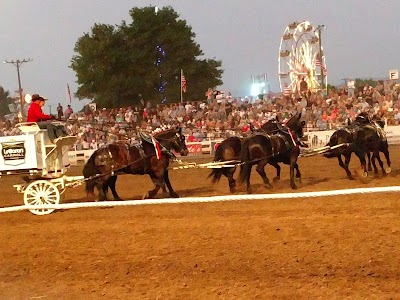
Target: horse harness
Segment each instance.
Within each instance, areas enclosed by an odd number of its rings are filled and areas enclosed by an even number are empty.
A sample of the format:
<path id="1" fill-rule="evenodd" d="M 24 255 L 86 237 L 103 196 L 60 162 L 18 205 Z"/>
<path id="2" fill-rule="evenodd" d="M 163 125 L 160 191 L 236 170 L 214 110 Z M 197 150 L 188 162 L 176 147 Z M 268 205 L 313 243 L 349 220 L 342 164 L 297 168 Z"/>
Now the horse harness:
<path id="1" fill-rule="evenodd" d="M 352 134 L 352 135 L 357 133 L 357 131 L 362 129 L 363 128 L 368 128 L 373 130 L 376 131 L 377 134 L 380 139 L 385 140 L 386 140 L 386 133 L 383 129 L 377 122 L 373 121 L 369 122 L 371 123 L 365 123 L 367 124 L 362 123 L 358 123 L 354 124 L 351 128 L 346 128 L 347 131 Z"/>
<path id="2" fill-rule="evenodd" d="M 291 136 L 290 135 L 289 131 L 285 131 L 285 129 L 281 128 L 275 130 L 272 132 L 276 132 L 278 133 L 270 134 L 269 134 L 265 132 L 258 132 L 255 134 L 261 135 L 271 140 L 272 135 L 273 136 L 281 138 L 284 142 L 287 149 L 289 149 L 294 145 L 291 143 L 289 143 L 287 136 L 287 135 Z M 274 143 L 271 143 L 272 156 L 275 156 L 280 154 L 282 154 L 278 152 L 276 154 L 275 151 Z"/>

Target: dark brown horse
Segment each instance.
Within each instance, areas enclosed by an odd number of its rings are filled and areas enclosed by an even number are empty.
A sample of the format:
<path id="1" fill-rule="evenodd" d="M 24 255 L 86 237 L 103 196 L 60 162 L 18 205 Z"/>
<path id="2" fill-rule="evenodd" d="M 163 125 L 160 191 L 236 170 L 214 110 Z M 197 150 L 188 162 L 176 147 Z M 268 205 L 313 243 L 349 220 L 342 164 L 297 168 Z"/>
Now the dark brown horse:
<path id="1" fill-rule="evenodd" d="M 242 139 L 238 137 L 229 137 L 221 142 L 218 146 L 215 152 L 214 161 L 215 162 L 229 161 L 232 160 L 239 161 L 240 157 L 240 152 L 242 143 Z M 227 176 L 230 192 L 235 192 L 236 182 L 234 178 L 234 174 L 236 170 L 236 166 L 232 167 L 228 167 L 214 168 L 209 175 L 208 178 L 212 177 L 212 183 L 218 183 L 222 175 Z"/>
<path id="2" fill-rule="evenodd" d="M 294 170 L 297 164 L 297 160 L 300 153 L 298 141 L 299 138 L 303 137 L 303 127 L 306 123 L 301 120 L 301 114 L 296 115 L 289 119 L 286 124 L 286 130 L 281 130 L 276 134 L 273 135 L 259 134 L 246 138 L 243 143 L 240 154 L 240 160 L 242 163 L 240 171 L 239 179 L 241 183 L 246 182 L 247 190 L 248 194 L 252 192 L 250 181 L 252 166 L 257 165 L 257 171 L 262 178 L 266 186 L 270 188 L 272 187 L 266 174 L 265 169 L 265 165 L 269 163 L 272 164 L 280 162 L 290 165 L 290 184 L 293 189 L 297 188 L 294 178 Z"/>
<path id="3" fill-rule="evenodd" d="M 128 174 L 137 174 L 141 175 L 148 174 L 151 178 L 155 186 L 153 190 L 148 191 L 142 198 L 153 198 L 158 192 L 161 187 L 165 191 L 165 184 L 169 191 L 170 197 L 179 197 L 173 189 L 169 180 L 168 167 L 173 154 L 171 149 L 183 156 L 188 155 L 188 150 L 186 146 L 185 139 L 180 127 L 166 130 L 153 135 L 154 141 L 151 137 L 140 134 L 142 143 L 131 146 L 121 142 L 113 143 L 100 148 L 94 152 L 85 165 L 83 171 L 84 178 L 90 178 L 86 182 L 86 191 L 89 195 L 93 194 L 95 185 L 98 190 L 98 197 L 100 201 L 107 200 L 107 191 L 110 187 L 115 200 L 121 200 L 115 189 L 117 175 L 125 173 Z M 157 158 L 157 152 L 162 154 Z"/>

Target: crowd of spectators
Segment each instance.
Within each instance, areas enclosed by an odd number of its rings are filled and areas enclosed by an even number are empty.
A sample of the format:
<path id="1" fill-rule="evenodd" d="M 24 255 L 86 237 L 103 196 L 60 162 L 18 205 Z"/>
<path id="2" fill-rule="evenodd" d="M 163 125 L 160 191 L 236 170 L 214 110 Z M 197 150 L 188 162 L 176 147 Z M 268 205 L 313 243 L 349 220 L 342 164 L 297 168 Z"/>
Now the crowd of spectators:
<path id="1" fill-rule="evenodd" d="M 321 92 L 308 93 L 307 97 L 300 97 L 299 94 L 289 95 L 266 96 L 262 99 L 238 98 L 207 93 L 205 101 L 191 101 L 183 103 L 159 104 L 153 106 L 149 100 L 145 105 L 109 109 L 101 108 L 94 111 L 87 104 L 81 112 L 75 113 L 69 105 L 62 115 L 65 120 L 68 132 L 79 137 L 76 149 L 95 149 L 105 144 L 121 140 L 133 143 L 136 140 L 138 129 L 149 132 L 158 127 L 174 125 L 180 125 L 189 142 L 200 141 L 210 138 L 225 138 L 232 135 L 242 135 L 247 133 L 251 126 L 258 128 L 267 121 L 278 117 L 281 121 L 296 113 L 302 112 L 302 118 L 307 122 L 307 130 L 316 130 L 337 129 L 346 125 L 349 119 L 353 119 L 361 112 L 367 112 L 371 114 L 377 114 L 386 121 L 387 125 L 400 125 L 400 87 L 396 84 L 388 85 L 385 90 L 383 83 L 379 83 L 374 87 L 367 85 L 356 88 L 356 92 L 347 89 L 347 85 L 340 89 L 331 89 L 325 97 Z M 16 120 L 2 120 L 0 124 L 0 135 L 13 135 L 18 134 L 14 127 Z"/>

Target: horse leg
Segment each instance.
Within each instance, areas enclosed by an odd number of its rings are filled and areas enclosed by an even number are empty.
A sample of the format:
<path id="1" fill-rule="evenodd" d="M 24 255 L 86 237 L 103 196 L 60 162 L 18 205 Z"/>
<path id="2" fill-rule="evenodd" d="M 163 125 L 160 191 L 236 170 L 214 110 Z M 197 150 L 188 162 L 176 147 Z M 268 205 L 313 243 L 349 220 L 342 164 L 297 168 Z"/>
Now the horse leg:
<path id="1" fill-rule="evenodd" d="M 274 168 L 275 166 L 276 172 L 276 177 L 273 178 L 273 181 L 274 183 L 280 180 L 280 178 L 281 168 L 277 162 L 270 162 L 270 163 Z"/>
<path id="2" fill-rule="evenodd" d="M 167 168 L 164 172 L 164 180 L 165 184 L 163 186 L 163 192 L 164 190 L 166 185 L 169 191 L 170 197 L 175 198 L 179 198 L 179 195 L 173 190 L 169 177 L 168 170 Z"/>
<path id="3" fill-rule="evenodd" d="M 290 180 L 291 188 L 293 189 L 297 189 L 297 187 L 295 183 L 294 176 L 294 164 L 292 161 L 290 164 Z"/>
<path id="4" fill-rule="evenodd" d="M 246 166 L 242 165 L 244 166 L 241 166 L 246 168 L 246 180 L 245 178 L 246 183 L 247 193 L 250 194 L 252 193 L 252 189 L 250 183 L 251 173 L 253 165 L 249 164 L 246 164 Z"/>
<path id="5" fill-rule="evenodd" d="M 362 171 L 364 172 L 363 175 L 363 177 L 367 177 L 368 173 L 367 174 L 366 163 L 366 158 L 365 160 L 366 151 L 361 149 L 355 149 L 354 153 L 356 154 L 360 161 Z"/>
<path id="6" fill-rule="evenodd" d="M 382 173 L 384 176 L 387 175 L 385 168 L 384 170 L 384 166 L 383 162 L 380 157 L 379 151 L 377 149 L 376 154 L 374 152 L 374 155 L 376 155 L 376 159 L 377 159 L 382 171 Z M 377 173 L 379 171 L 376 171 L 376 175 Z"/>
<path id="7" fill-rule="evenodd" d="M 257 165 L 257 166 L 256 170 L 263 180 L 264 183 L 267 188 L 272 188 L 272 185 L 270 183 L 265 171 L 265 166 L 267 163 L 267 161 L 263 160 L 265 161 L 260 161 Z"/>
<path id="8" fill-rule="evenodd" d="M 162 175 L 162 177 L 158 177 L 153 173 L 151 174 L 150 175 L 151 179 L 153 182 L 155 186 L 155 188 L 154 189 L 147 192 L 143 195 L 142 199 L 146 199 L 147 198 L 151 199 L 155 197 L 155 196 L 163 185 L 165 185 L 164 179 Z M 171 190 L 170 193 L 171 195 Z"/>
<path id="9" fill-rule="evenodd" d="M 298 178 L 300 183 L 301 183 L 301 173 L 298 166 L 298 165 L 296 161 L 294 168 L 295 166 L 296 172 L 296 178 Z"/>
<path id="10" fill-rule="evenodd" d="M 371 160 L 371 155 L 369 151 L 366 152 L 366 153 L 368 161 L 368 171 L 372 171 Z M 374 165 L 374 171 L 377 172 L 376 166 Z M 374 164 L 374 161 L 372 158 L 372 164 Z"/>
<path id="11" fill-rule="evenodd" d="M 107 182 L 110 189 L 112 193 L 114 200 L 122 200 L 122 198 L 120 198 L 116 191 L 116 186 L 117 176 L 111 176 L 109 180 Z"/>
<path id="12" fill-rule="evenodd" d="M 297 188 L 295 181 L 294 172 L 295 167 L 297 164 L 297 159 L 300 152 L 299 148 L 297 147 L 296 146 L 294 150 L 293 148 L 290 158 L 290 180 L 291 188 L 293 189 L 297 189 Z"/>
<path id="13" fill-rule="evenodd" d="M 234 193 L 236 190 L 236 181 L 233 176 L 234 176 L 235 170 L 236 172 L 236 167 L 231 167 L 233 168 L 224 168 L 223 173 L 227 178 L 228 180 L 230 191 L 232 193 Z"/>
<path id="14" fill-rule="evenodd" d="M 108 187 L 105 181 L 101 180 L 98 180 L 96 183 L 96 187 L 98 191 L 98 200 L 96 201 L 107 201 L 107 191 Z"/>
<path id="15" fill-rule="evenodd" d="M 376 165 L 376 160 L 377 158 L 379 163 L 381 166 L 383 171 L 383 164 L 379 156 L 379 152 L 374 151 L 372 155 L 372 163 L 374 171 L 374 174 L 377 175 L 378 175 L 378 169 Z"/>
<path id="16" fill-rule="evenodd" d="M 384 154 L 385 158 L 387 162 L 388 168 L 385 172 L 385 174 L 390 173 L 391 171 L 391 162 L 389 153 L 388 149 L 388 145 L 386 141 L 384 145 L 384 146 L 382 150 L 382 151 Z"/>
<path id="17" fill-rule="evenodd" d="M 342 157 L 342 155 L 339 155 L 338 158 L 339 164 L 346 172 L 348 179 L 353 180 L 354 180 L 353 176 L 352 176 L 351 172 L 348 167 L 351 159 L 351 154 L 343 154 L 343 155 L 345 158 L 345 162 L 343 162 Z"/>

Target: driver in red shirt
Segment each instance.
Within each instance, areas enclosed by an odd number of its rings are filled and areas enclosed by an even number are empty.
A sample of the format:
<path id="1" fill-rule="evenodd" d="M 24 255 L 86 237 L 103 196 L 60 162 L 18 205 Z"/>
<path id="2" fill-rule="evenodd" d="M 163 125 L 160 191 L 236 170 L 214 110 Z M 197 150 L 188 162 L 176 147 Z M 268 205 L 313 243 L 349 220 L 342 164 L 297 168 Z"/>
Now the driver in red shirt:
<path id="1" fill-rule="evenodd" d="M 43 121 L 50 120 L 54 119 L 54 116 L 48 115 L 43 113 L 42 108 L 44 106 L 46 98 L 43 97 L 38 94 L 34 94 L 33 93 L 31 102 L 32 101 L 28 110 L 27 117 L 27 122 L 38 122 Z"/>
<path id="2" fill-rule="evenodd" d="M 32 94 L 32 102 L 28 110 L 27 117 L 27 122 L 36 122 L 40 129 L 47 129 L 47 133 L 49 138 L 52 143 L 56 138 L 65 136 L 69 135 L 65 129 L 64 125 L 54 124 L 51 122 L 47 122 L 50 120 L 54 120 L 56 116 L 48 115 L 43 113 L 42 108 L 44 106 L 46 98 L 43 97 L 38 94 Z"/>

